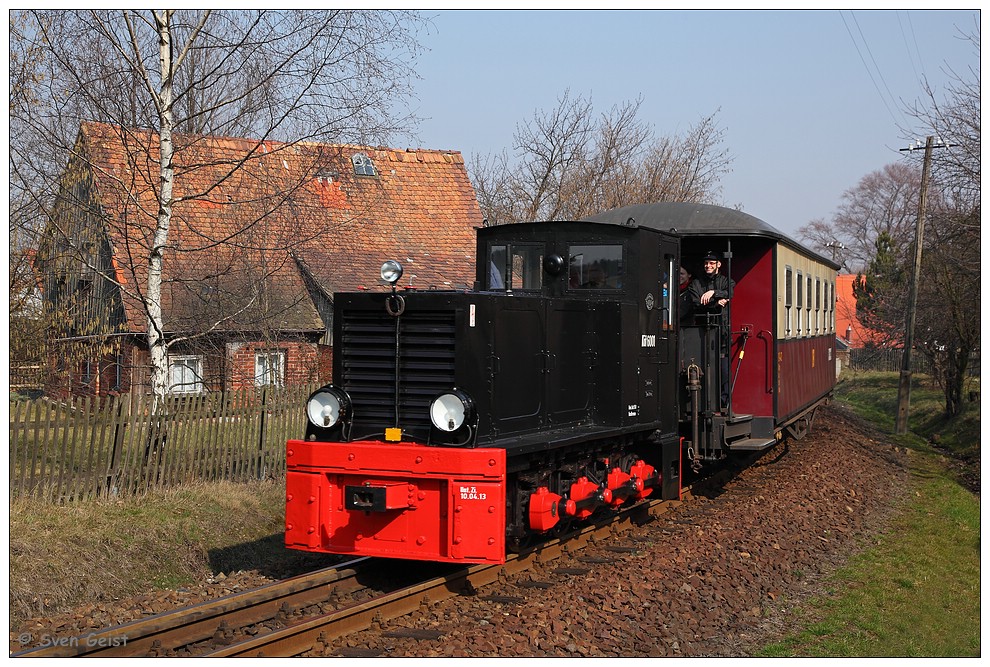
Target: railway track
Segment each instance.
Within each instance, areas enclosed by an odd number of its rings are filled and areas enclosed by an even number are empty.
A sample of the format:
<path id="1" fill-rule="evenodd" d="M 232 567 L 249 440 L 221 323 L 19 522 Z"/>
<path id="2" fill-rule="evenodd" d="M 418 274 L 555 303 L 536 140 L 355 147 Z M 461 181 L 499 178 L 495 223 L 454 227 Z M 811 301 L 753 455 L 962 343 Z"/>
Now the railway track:
<path id="1" fill-rule="evenodd" d="M 195 645 L 215 638 L 219 641 L 230 628 L 247 628 L 269 621 L 279 622 L 288 609 L 301 608 L 326 601 L 331 590 L 338 594 L 344 591 L 362 589 L 355 579 L 367 566 L 367 559 L 357 559 L 329 568 L 291 578 L 257 589 L 227 596 L 188 607 L 71 638 L 47 638 L 45 645 L 14 653 L 11 657 L 58 657 L 97 656 L 116 657 L 153 655 Z"/>
<path id="2" fill-rule="evenodd" d="M 170 656 L 229 657 L 240 656 L 267 657 L 299 655 L 344 636 L 371 627 L 373 623 L 386 621 L 415 612 L 422 605 L 473 592 L 491 583 L 584 548 L 588 543 L 611 540 L 635 526 L 680 505 L 682 501 L 651 501 L 622 510 L 606 523 L 589 525 L 522 553 L 510 555 L 504 565 L 409 564 L 398 577 L 372 559 L 362 558 L 244 592 L 80 636 L 50 641 L 45 645 L 15 653 L 10 657 L 163 657 Z M 731 472 L 701 481 L 702 484 L 721 483 Z M 691 497 L 690 487 L 684 493 L 685 501 Z"/>

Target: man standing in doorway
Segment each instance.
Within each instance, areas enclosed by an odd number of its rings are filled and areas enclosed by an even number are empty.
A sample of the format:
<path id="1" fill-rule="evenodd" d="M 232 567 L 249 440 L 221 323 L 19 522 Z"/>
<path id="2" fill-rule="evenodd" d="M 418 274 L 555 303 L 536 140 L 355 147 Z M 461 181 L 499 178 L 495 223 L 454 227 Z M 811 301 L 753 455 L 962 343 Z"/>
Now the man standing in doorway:
<path id="1" fill-rule="evenodd" d="M 732 296 L 735 283 L 728 277 L 719 273 L 721 262 L 719 256 L 710 250 L 703 258 L 704 275 L 694 279 L 689 286 L 690 298 L 696 310 L 718 314 L 721 400 L 721 407 L 728 407 L 730 389 L 729 380 L 729 321 L 727 307 Z"/>
<path id="2" fill-rule="evenodd" d="M 703 259 L 704 276 L 695 278 L 690 286 L 693 304 L 711 308 L 716 306 L 725 307 L 731 298 L 734 281 L 719 273 L 721 262 L 718 256 L 710 250 Z"/>

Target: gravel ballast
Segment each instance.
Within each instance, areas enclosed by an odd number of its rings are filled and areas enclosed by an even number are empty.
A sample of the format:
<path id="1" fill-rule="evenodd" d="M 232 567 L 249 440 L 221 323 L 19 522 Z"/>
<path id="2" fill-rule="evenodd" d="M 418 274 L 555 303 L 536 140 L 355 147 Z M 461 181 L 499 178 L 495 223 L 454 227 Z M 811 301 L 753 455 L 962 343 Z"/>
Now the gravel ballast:
<path id="1" fill-rule="evenodd" d="M 627 553 L 610 551 L 605 544 L 581 551 L 582 560 L 546 562 L 543 572 L 527 573 L 469 597 L 455 598 L 319 648 L 314 654 L 341 655 L 358 648 L 384 656 L 521 657 L 525 656 L 588 657 L 740 656 L 788 631 L 788 609 L 819 589 L 822 577 L 871 543 L 884 528 L 907 487 L 906 451 L 895 447 L 849 411 L 831 405 L 819 413 L 812 432 L 804 439 L 777 446 L 735 477 L 718 496 L 697 498 L 618 539 L 622 545 L 638 547 Z M 433 629 L 439 637 L 433 641 L 391 636 L 402 627 Z M 524 586 L 532 578 L 552 582 L 552 589 Z M 515 605 L 487 599 L 501 596 L 525 598 Z M 585 565 L 597 555 L 614 562 Z"/>

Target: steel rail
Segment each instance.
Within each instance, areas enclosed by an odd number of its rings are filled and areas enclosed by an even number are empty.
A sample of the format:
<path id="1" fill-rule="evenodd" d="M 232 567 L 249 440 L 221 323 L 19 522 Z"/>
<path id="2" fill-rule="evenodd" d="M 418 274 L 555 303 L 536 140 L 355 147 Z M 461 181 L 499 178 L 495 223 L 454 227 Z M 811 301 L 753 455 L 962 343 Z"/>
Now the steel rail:
<path id="1" fill-rule="evenodd" d="M 144 656 L 155 650 L 179 648 L 212 638 L 221 622 L 233 623 L 239 626 L 262 622 L 275 617 L 285 604 L 297 607 L 327 600 L 327 587 L 358 586 L 354 581 L 357 574 L 368 564 L 369 558 L 359 558 L 338 565 L 277 582 L 258 588 L 209 601 L 75 637 L 59 638 L 46 645 L 14 653 L 9 657 L 111 657 Z"/>

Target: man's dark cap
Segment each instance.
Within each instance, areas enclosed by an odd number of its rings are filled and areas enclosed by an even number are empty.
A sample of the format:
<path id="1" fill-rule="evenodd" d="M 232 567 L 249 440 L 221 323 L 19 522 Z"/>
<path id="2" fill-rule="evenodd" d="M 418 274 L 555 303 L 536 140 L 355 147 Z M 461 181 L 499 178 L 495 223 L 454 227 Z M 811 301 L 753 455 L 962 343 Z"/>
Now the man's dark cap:
<path id="1" fill-rule="evenodd" d="M 707 261 L 712 260 L 721 262 L 721 258 L 712 251 L 708 251 L 706 255 L 704 256 L 702 261 Z"/>

